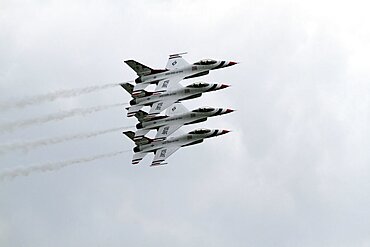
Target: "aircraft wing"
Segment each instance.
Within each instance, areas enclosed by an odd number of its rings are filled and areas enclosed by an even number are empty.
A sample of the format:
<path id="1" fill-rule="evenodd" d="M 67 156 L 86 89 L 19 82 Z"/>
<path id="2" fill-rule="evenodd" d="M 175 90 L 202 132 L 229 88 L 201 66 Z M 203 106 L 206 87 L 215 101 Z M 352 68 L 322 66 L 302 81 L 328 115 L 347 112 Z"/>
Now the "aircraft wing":
<path id="1" fill-rule="evenodd" d="M 175 103 L 174 105 L 169 108 L 167 108 L 167 110 L 165 114 L 168 116 L 172 116 L 182 114 L 189 111 L 182 103 Z"/>
<path id="2" fill-rule="evenodd" d="M 155 89 L 156 92 L 164 92 L 170 90 L 168 89 L 174 90 L 172 89 L 177 89 L 183 87 L 178 83 L 184 78 L 180 76 L 175 76 L 170 78 L 164 79 L 159 81 L 156 88 Z"/>
<path id="3" fill-rule="evenodd" d="M 158 141 L 159 140 L 163 140 L 169 136 L 182 126 L 181 124 L 170 124 L 172 125 L 168 125 L 160 127 L 158 130 L 154 140 Z M 167 108 L 166 113 L 167 116 L 173 116 L 185 113 L 186 112 L 188 112 L 188 109 L 181 103 L 176 103 L 171 106 L 172 107 Z"/>
<path id="4" fill-rule="evenodd" d="M 178 125 L 171 125 L 163 126 L 159 128 L 156 135 L 154 139 L 154 141 L 158 141 L 166 139 L 169 136 L 182 126 L 183 125 L 176 124 Z"/>
<path id="5" fill-rule="evenodd" d="M 189 66 L 189 63 L 183 58 L 178 54 L 175 54 L 170 56 L 168 62 L 166 66 L 166 69 L 170 70 L 183 68 L 184 67 Z"/>
<path id="6" fill-rule="evenodd" d="M 177 101 L 173 100 L 167 100 L 163 101 L 163 100 L 152 104 L 151 108 L 148 114 L 148 117 L 156 115 L 160 113 L 172 105 Z"/>
<path id="7" fill-rule="evenodd" d="M 166 159 L 180 148 L 180 146 L 172 146 L 170 147 L 162 148 L 157 150 L 155 154 L 155 156 L 152 162 L 151 166 L 165 165 L 163 163 Z"/>

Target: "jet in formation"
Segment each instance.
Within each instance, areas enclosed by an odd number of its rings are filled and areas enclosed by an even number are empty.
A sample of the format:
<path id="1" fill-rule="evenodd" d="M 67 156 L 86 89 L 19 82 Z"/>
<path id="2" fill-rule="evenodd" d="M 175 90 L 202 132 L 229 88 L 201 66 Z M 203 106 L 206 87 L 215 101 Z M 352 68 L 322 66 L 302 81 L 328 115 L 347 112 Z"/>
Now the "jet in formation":
<path id="1" fill-rule="evenodd" d="M 228 130 L 209 129 L 197 129 L 186 134 L 175 137 L 170 137 L 162 141 L 156 142 L 155 143 L 152 139 L 145 137 L 135 141 L 134 137 L 135 133 L 131 131 L 122 132 L 127 136 L 134 141 L 136 145 L 133 150 L 134 154 L 132 162 L 133 164 L 137 164 L 149 153 L 154 152 L 155 156 L 151 164 L 151 166 L 165 165 L 164 161 L 171 155 L 179 149 L 179 148 L 188 146 L 198 144 L 204 141 L 204 139 L 213 137 L 225 134 L 231 131 Z"/>
<path id="2" fill-rule="evenodd" d="M 147 113 L 143 111 L 139 111 L 135 116 L 139 122 L 136 126 L 137 130 L 134 136 L 134 140 L 138 140 L 142 138 L 151 130 L 157 130 L 156 137 L 152 140 L 155 141 L 164 140 L 182 126 L 194 124 L 202 122 L 207 121 L 208 117 L 218 116 L 230 113 L 235 110 L 221 108 L 203 107 L 189 111 L 184 105 L 180 103 L 176 103 L 166 110 L 165 116 L 156 116 L 152 118 L 147 118 Z"/>
<path id="3" fill-rule="evenodd" d="M 133 60 L 126 60 L 125 63 L 129 66 L 136 72 L 138 76 L 135 80 L 136 84 L 133 90 L 133 95 L 140 94 L 148 85 L 153 84 L 157 84 L 155 91 L 166 91 L 174 85 L 175 85 L 184 79 L 192 78 L 202 76 L 208 74 L 210 70 L 213 70 L 231 66 L 237 64 L 236 62 L 228 61 L 219 61 L 211 59 L 203 59 L 199 61 L 192 64 L 189 64 L 181 55 L 187 53 L 181 53 L 179 54 L 170 55 L 165 69 L 153 69 L 147 66 Z"/>
<path id="4" fill-rule="evenodd" d="M 194 83 L 184 87 L 180 83 L 181 80 L 205 75 L 211 70 L 227 67 L 237 64 L 236 62 L 226 61 L 218 61 L 210 59 L 204 59 L 192 64 L 185 61 L 180 54 L 170 55 L 167 65 L 165 69 L 153 69 L 149 67 L 132 60 L 125 61 L 138 75 L 134 85 L 127 83 L 120 84 L 132 97 L 130 102 L 130 107 L 126 108 L 128 117 L 135 116 L 139 122 L 136 126 L 136 131 L 128 131 L 122 132 L 135 142 L 134 153 L 132 164 L 137 164 L 149 153 L 153 152 L 155 156 L 152 162 L 151 166 L 156 166 L 166 164 L 165 160 L 180 148 L 201 143 L 204 139 L 225 134 L 230 130 L 210 129 L 197 129 L 178 136 L 171 135 L 183 126 L 203 122 L 210 117 L 222 115 L 235 111 L 227 108 L 202 107 L 190 111 L 181 103 L 187 100 L 201 97 L 203 93 L 219 90 L 229 87 L 229 85 L 200 82 Z M 144 89 L 151 84 L 157 84 L 155 90 L 150 92 Z M 153 139 L 145 135 L 152 130 L 158 131 Z M 147 113 L 141 109 L 148 106 L 151 107 Z M 165 115 L 160 114 L 166 110 Z"/>
<path id="5" fill-rule="evenodd" d="M 203 93 L 214 91 L 222 89 L 229 87 L 229 85 L 223 84 L 199 83 L 194 83 L 185 87 L 178 84 L 170 90 L 163 92 L 149 92 L 142 90 L 140 94 L 133 95 L 133 87 L 130 83 L 121 84 L 121 86 L 134 97 L 130 102 L 131 107 L 128 108 L 127 116 L 130 117 L 135 115 L 139 110 L 145 106 L 151 106 L 149 113 L 149 117 L 156 115 L 163 111 L 175 103 L 178 102 L 195 98 L 201 97 Z M 139 95 L 142 97 L 137 97 Z"/>

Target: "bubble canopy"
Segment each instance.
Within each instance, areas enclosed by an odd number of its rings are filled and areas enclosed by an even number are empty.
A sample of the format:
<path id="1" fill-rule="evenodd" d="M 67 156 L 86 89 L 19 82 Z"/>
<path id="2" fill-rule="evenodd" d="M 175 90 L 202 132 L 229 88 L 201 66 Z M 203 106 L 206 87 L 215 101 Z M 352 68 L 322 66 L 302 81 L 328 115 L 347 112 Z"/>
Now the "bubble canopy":
<path id="1" fill-rule="evenodd" d="M 216 110 L 214 108 L 208 107 L 204 107 L 200 108 L 193 110 L 193 112 L 210 112 Z"/>
<path id="2" fill-rule="evenodd" d="M 195 63 L 193 64 L 195 65 L 211 65 L 217 63 L 217 61 L 212 59 L 204 59 L 199 61 Z"/>
<path id="3" fill-rule="evenodd" d="M 189 134 L 205 134 L 211 132 L 211 130 L 207 129 L 199 129 L 189 132 Z"/>
<path id="4" fill-rule="evenodd" d="M 200 82 L 198 83 L 194 83 L 190 85 L 186 86 L 188 87 L 193 88 L 200 88 L 209 86 L 209 84 L 207 83 Z"/>

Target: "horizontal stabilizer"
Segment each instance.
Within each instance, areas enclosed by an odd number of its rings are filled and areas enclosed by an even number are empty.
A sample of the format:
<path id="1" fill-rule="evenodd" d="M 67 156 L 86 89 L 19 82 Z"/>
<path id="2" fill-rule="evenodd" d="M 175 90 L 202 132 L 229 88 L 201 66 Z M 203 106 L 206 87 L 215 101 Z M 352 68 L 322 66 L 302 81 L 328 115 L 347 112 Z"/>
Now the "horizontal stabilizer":
<path id="1" fill-rule="evenodd" d="M 160 166 L 168 164 L 168 163 L 159 162 L 161 163 L 156 162 L 158 163 L 153 163 L 150 165 L 151 167 Z"/>
<path id="2" fill-rule="evenodd" d="M 142 153 L 138 152 L 140 153 L 136 153 L 133 155 L 132 164 L 135 164 L 133 165 L 139 164 L 140 161 L 145 157 L 147 153 Z"/>

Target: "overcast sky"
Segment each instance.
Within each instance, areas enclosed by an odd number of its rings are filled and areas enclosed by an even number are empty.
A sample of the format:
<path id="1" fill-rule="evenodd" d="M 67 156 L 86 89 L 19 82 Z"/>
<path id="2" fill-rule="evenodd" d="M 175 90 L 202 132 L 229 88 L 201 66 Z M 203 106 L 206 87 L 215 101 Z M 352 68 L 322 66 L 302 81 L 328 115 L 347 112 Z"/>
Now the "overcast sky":
<path id="1" fill-rule="evenodd" d="M 181 82 L 207 81 L 232 84 L 232 88 L 207 94 L 184 104 L 190 109 L 202 106 L 227 107 L 238 111 L 185 129 L 201 127 L 231 129 L 232 133 L 207 140 L 202 144 L 182 149 L 170 157 L 166 167 L 149 168 L 152 157 L 148 157 L 138 166 L 131 166 L 132 152 L 127 152 L 114 157 L 66 167 L 57 171 L 40 172 L 0 181 L 0 246 L 22 247 L 109 246 L 304 246 L 370 246 L 370 123 L 369 104 L 370 82 L 369 64 L 370 50 L 369 5 L 358 1 L 236 1 L 193 0 L 183 1 L 168 0 L 148 1 L 35 1 L 1 0 L 0 8 L 0 103 L 11 102 L 60 90 L 122 82 L 134 79 L 137 75 L 121 60 L 134 59 L 154 68 L 164 68 L 170 53 L 189 52 L 183 57 L 191 63 L 204 58 L 238 61 L 239 65 L 211 72 L 209 76 Z M 118 131 L 96 137 L 37 148 L 28 151 L 12 150 L 0 153 L 0 172 L 21 166 L 25 167 L 132 149 L 133 143 Z M 114 107 L 92 114 L 0 132 L 0 144 L 6 144 L 132 126 L 136 120 L 126 118 L 125 107 Z M 93 93 L 0 112 L 0 126 L 70 110 L 128 102 L 130 98 L 120 87 L 113 87 Z"/>

